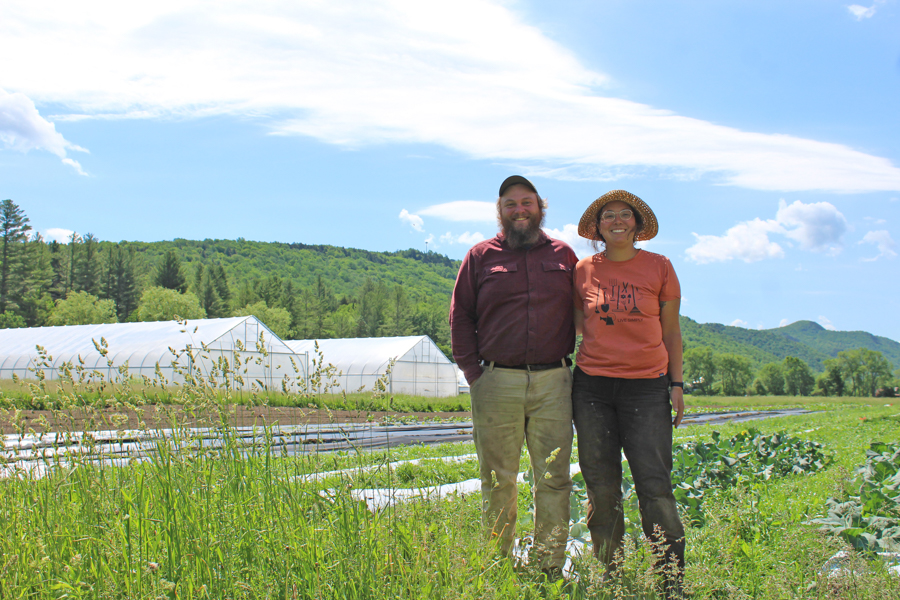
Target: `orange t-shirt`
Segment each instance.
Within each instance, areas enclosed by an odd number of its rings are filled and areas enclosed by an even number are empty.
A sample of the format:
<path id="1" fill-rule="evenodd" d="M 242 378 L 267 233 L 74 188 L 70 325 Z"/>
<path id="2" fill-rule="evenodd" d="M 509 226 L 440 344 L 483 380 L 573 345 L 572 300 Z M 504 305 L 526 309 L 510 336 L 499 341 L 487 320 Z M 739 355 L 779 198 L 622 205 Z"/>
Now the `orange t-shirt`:
<path id="1" fill-rule="evenodd" d="M 633 258 L 626 261 L 609 261 L 603 252 L 581 260 L 576 264 L 574 301 L 576 309 L 584 312 L 583 339 L 576 358 L 577 366 L 587 374 L 630 379 L 656 378 L 668 373 L 668 353 L 663 343 L 659 303 L 680 298 L 680 285 L 670 261 L 664 256 L 640 249 Z"/>

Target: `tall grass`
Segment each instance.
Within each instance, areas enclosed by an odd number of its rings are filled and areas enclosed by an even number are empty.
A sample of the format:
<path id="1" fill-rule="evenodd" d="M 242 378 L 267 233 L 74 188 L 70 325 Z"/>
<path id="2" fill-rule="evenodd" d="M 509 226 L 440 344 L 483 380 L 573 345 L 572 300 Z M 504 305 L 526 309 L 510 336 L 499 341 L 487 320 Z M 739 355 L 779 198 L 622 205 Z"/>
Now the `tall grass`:
<path id="1" fill-rule="evenodd" d="M 195 386 L 177 392 L 181 409 L 205 412 L 223 443 L 212 448 L 173 418 L 174 437 L 158 439 L 151 455 L 115 467 L 97 455 L 55 455 L 42 459 L 48 473 L 42 478 L 25 471 L 0 482 L 0 598 L 229 598 L 233 599 L 542 598 L 656 598 L 652 548 L 636 539 L 628 545 L 623 569 L 610 579 L 589 556 L 576 560 L 578 583 L 546 583 L 531 567 L 519 567 L 497 556 L 481 535 L 479 495 L 393 506 L 374 512 L 352 496 L 352 489 L 364 486 L 409 487 L 471 476 L 472 465 L 414 469 L 389 467 L 397 459 L 472 452 L 472 445 L 294 456 L 279 453 L 273 429 L 263 429 L 250 445 L 237 435 L 226 407 L 234 399 L 214 388 Z M 811 476 L 786 476 L 712 492 L 704 501 L 706 526 L 688 530 L 687 587 L 695 598 L 900 598 L 900 582 L 877 565 L 860 559 L 851 573 L 830 579 L 819 571 L 824 562 L 845 544 L 806 522 L 824 514 L 827 497 L 839 495 L 872 440 L 896 438 L 900 425 L 895 407 L 836 404 L 828 412 L 763 421 L 757 427 L 770 432 L 785 430 L 825 444 L 835 463 Z M 302 477 L 311 473 L 364 466 L 380 465 L 379 469 L 320 480 Z M 676 438 L 709 439 L 709 426 L 676 431 Z M 718 426 L 722 436 L 732 436 L 746 428 L 742 423 Z M 28 393 L 47 395 L 48 387 L 33 382 Z"/>

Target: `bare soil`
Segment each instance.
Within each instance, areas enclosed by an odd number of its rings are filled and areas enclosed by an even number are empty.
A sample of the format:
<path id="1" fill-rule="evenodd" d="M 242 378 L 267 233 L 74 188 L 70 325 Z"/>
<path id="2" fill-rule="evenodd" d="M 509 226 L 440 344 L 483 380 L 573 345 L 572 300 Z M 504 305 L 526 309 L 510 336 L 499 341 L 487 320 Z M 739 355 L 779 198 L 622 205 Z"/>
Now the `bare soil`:
<path id="1" fill-rule="evenodd" d="M 132 410 L 118 408 L 96 409 L 76 409 L 63 411 L 0 409 L 0 430 L 4 434 L 29 432 L 86 431 L 169 428 L 174 426 L 203 427 L 220 424 L 224 421 L 233 426 L 297 425 L 339 423 L 389 423 L 471 419 L 471 412 L 422 412 L 404 413 L 400 412 L 332 410 L 290 407 L 252 407 L 233 405 L 227 408 L 223 415 L 217 412 L 197 413 L 184 411 L 182 407 L 163 405 L 149 405 Z"/>

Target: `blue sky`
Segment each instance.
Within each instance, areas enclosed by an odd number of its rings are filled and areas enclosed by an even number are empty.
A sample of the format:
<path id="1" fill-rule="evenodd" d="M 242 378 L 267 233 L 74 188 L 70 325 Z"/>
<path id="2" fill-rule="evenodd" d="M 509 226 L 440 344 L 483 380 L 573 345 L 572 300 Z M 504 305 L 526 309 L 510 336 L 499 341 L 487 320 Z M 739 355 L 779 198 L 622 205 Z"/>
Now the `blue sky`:
<path id="1" fill-rule="evenodd" d="M 153 3 L 3 1 L 0 12 L 0 196 L 17 202 L 45 237 L 91 233 L 105 240 L 234 239 L 331 244 L 376 250 L 429 249 L 460 259 L 471 244 L 497 232 L 492 208 L 499 184 L 508 174 L 526 174 L 549 201 L 546 229 L 586 256 L 591 250 L 573 231 L 589 202 L 611 189 L 627 189 L 646 200 L 660 219 L 660 234 L 644 247 L 671 257 L 683 284 L 682 313 L 696 320 L 767 329 L 805 318 L 839 330 L 865 330 L 900 341 L 900 117 L 900 0 L 869 0 L 860 5 L 822 0 L 732 2 L 455 0 L 447 3 L 408 0 L 230 2 L 160 1 Z"/>

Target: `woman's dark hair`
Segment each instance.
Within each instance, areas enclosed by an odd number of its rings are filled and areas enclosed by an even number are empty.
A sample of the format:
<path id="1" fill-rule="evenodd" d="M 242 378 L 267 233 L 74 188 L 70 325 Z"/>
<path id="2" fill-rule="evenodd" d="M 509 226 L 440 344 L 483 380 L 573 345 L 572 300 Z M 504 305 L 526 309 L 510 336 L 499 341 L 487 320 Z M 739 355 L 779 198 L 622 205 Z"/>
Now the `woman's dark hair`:
<path id="1" fill-rule="evenodd" d="M 598 236 L 601 240 L 592 240 L 591 245 L 596 252 L 601 252 L 600 246 L 602 242 L 605 248 L 605 241 L 600 231 L 600 226 L 603 210 L 606 204 L 597 211 L 597 220 L 595 224 Z M 641 214 L 632 207 L 628 207 L 632 210 L 636 222 L 635 237 L 640 233 L 643 227 L 643 219 Z"/>

